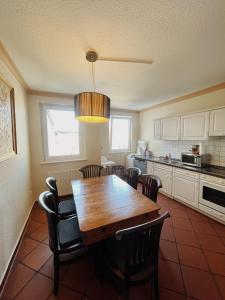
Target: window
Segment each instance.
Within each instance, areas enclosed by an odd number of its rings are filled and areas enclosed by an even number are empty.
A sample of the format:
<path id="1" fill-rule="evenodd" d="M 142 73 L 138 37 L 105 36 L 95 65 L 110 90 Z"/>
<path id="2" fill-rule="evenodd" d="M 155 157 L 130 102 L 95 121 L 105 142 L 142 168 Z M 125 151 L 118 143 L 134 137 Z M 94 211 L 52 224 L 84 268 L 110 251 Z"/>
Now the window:
<path id="1" fill-rule="evenodd" d="M 44 148 L 45 160 L 50 161 L 81 159 L 84 158 L 84 138 L 81 130 L 81 126 L 75 118 L 74 109 L 72 106 L 52 105 L 42 105 L 43 135 Z"/>
<path id="2" fill-rule="evenodd" d="M 131 151 L 131 144 L 132 124 L 132 119 L 131 117 L 121 116 L 112 116 L 110 120 L 110 135 L 111 151 L 116 152 L 127 152 Z"/>

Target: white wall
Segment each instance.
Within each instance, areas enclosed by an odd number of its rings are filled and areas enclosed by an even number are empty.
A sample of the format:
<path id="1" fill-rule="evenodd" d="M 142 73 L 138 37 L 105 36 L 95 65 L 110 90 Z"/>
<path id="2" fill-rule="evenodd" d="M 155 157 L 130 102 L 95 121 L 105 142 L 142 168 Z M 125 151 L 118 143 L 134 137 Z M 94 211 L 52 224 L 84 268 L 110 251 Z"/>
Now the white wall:
<path id="1" fill-rule="evenodd" d="M 45 182 L 45 178 L 50 174 L 54 175 L 55 172 L 67 170 L 77 170 L 83 166 L 90 163 L 100 163 L 100 156 L 103 154 L 119 163 L 125 164 L 125 159 L 126 153 L 114 154 L 109 154 L 108 137 L 108 124 L 85 124 L 85 131 L 87 154 L 87 160 L 83 161 L 76 161 L 60 163 L 51 163 L 43 164 L 43 152 L 42 135 L 40 113 L 40 103 L 70 104 L 73 105 L 73 99 L 69 99 L 52 97 L 33 95 L 28 95 L 29 119 L 30 136 L 31 154 L 32 173 L 33 185 L 33 191 L 36 198 L 42 191 L 46 189 Z M 117 114 L 128 115 L 133 115 L 133 145 L 135 150 L 138 134 L 138 113 L 131 113 L 116 111 Z"/>
<path id="2" fill-rule="evenodd" d="M 0 75 L 6 79 L 15 90 L 15 104 L 16 118 L 18 154 L 5 161 L 0 162 L 0 283 L 1 283 L 9 262 L 16 246 L 26 220 L 28 216 L 33 203 L 30 173 L 30 156 L 28 136 L 27 104 L 26 94 L 23 88 L 15 79 L 3 63 L 1 55 L 0 58 Z"/>
<path id="3" fill-rule="evenodd" d="M 149 144 L 149 148 L 153 153 L 153 155 L 157 156 L 164 155 L 170 152 L 173 156 L 178 157 L 180 152 L 185 151 L 189 149 L 191 144 L 195 144 L 199 142 L 193 141 L 158 141 L 153 139 L 153 120 L 159 118 L 165 117 L 203 110 L 211 109 L 225 105 L 225 89 L 221 89 L 210 93 L 174 103 L 164 105 L 144 111 L 140 113 L 140 138 L 147 140 Z M 210 151 L 213 159 L 211 163 L 219 165 L 224 166 L 225 162 L 224 144 L 225 140 L 223 137 L 219 138 L 213 137 L 205 142 L 206 146 L 206 150 Z"/>

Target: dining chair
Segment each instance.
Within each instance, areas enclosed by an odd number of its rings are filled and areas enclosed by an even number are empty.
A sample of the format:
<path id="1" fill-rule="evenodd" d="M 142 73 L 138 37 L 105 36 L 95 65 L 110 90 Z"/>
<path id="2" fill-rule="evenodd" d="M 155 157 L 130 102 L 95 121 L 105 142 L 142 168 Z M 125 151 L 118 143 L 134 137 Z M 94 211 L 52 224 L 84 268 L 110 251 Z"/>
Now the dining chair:
<path id="1" fill-rule="evenodd" d="M 142 188 L 142 194 L 151 199 L 152 201 L 157 202 L 157 199 L 158 191 L 161 187 L 162 189 L 162 183 L 160 177 L 153 175 L 143 175 L 141 176 Z"/>
<path id="2" fill-rule="evenodd" d="M 131 168 L 127 168 L 125 174 L 125 179 L 129 185 L 136 189 L 137 189 L 137 188 L 139 177 L 141 174 L 141 170 L 139 168 L 135 167 L 129 167 Z"/>
<path id="3" fill-rule="evenodd" d="M 75 204 L 73 197 L 73 195 L 69 195 L 60 197 L 59 198 L 57 185 L 55 177 L 47 177 L 46 180 L 46 184 L 49 189 L 50 192 L 53 193 L 57 206 L 57 214 L 58 214 L 60 218 L 65 218 L 69 216 L 76 215 L 76 211 Z"/>
<path id="4" fill-rule="evenodd" d="M 130 286 L 145 282 L 151 279 L 151 287 L 152 299 L 159 300 L 158 273 L 158 267 L 159 245 L 161 231 L 164 220 L 170 216 L 169 212 L 165 212 L 164 214 L 149 222 L 132 227 L 123 229 L 116 232 L 114 237 L 105 241 L 104 246 L 104 261 L 105 269 L 110 276 L 112 277 L 113 281 L 121 291 L 125 299 L 129 299 L 129 288 Z"/>
<path id="5" fill-rule="evenodd" d="M 79 250 L 83 247 L 82 239 L 77 218 L 76 216 L 70 217 L 66 219 L 62 220 L 59 218 L 56 212 L 56 207 L 57 205 L 55 201 L 53 193 L 47 191 L 42 193 L 39 197 L 38 201 L 40 205 L 44 210 L 47 216 L 49 237 L 49 247 L 53 253 L 54 269 L 54 287 L 53 291 L 56 296 L 58 291 L 59 281 L 59 269 L 60 261 L 59 257 L 61 254 L 70 253 Z"/>
<path id="6" fill-rule="evenodd" d="M 125 167 L 122 165 L 115 165 L 113 166 L 112 167 L 112 174 L 116 175 L 122 179 L 124 179 L 125 173 Z"/>
<path id="7" fill-rule="evenodd" d="M 79 171 L 83 174 L 83 178 L 100 177 L 102 175 L 102 171 L 103 167 L 99 165 L 93 164 L 91 165 L 87 165 L 79 169 Z"/>

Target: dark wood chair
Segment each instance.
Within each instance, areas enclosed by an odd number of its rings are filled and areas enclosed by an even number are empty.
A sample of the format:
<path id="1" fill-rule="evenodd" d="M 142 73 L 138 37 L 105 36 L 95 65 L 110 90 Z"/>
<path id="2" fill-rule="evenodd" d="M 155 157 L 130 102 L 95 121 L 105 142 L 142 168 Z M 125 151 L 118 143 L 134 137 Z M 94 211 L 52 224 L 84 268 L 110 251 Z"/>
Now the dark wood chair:
<path id="1" fill-rule="evenodd" d="M 59 266 L 60 262 L 59 258 L 60 254 L 70 253 L 78 250 L 82 248 L 83 246 L 81 235 L 80 233 L 78 221 L 76 216 L 61 220 L 58 216 L 56 212 L 57 204 L 52 193 L 47 191 L 42 193 L 39 197 L 38 201 L 40 205 L 45 211 L 47 216 L 49 237 L 49 244 L 50 248 L 53 253 L 54 261 L 54 294 L 57 294 L 58 290 L 59 282 Z"/>
<path id="2" fill-rule="evenodd" d="M 158 191 L 161 187 L 162 189 L 162 184 L 161 180 L 158 176 L 150 175 L 143 175 L 141 176 L 142 182 L 142 194 L 143 194 L 155 202 L 157 202 L 157 199 Z"/>
<path id="3" fill-rule="evenodd" d="M 49 189 L 50 192 L 53 193 L 54 197 L 57 204 L 57 209 L 56 211 L 60 218 L 67 218 L 65 217 L 76 215 L 76 211 L 75 204 L 73 197 L 73 195 L 69 195 L 61 197 L 60 196 L 59 198 L 57 185 L 55 177 L 50 177 L 46 178 L 46 184 Z"/>
<path id="4" fill-rule="evenodd" d="M 129 167 L 131 168 L 127 168 L 125 174 L 125 179 L 129 185 L 136 189 L 137 189 L 137 188 L 139 177 L 141 174 L 141 170 L 139 168 L 133 167 Z"/>
<path id="5" fill-rule="evenodd" d="M 112 168 L 112 174 L 116 175 L 122 179 L 124 179 L 125 175 L 125 167 L 122 165 L 113 165 Z"/>
<path id="6" fill-rule="evenodd" d="M 83 174 L 83 178 L 100 177 L 102 175 L 102 171 L 103 167 L 99 165 L 93 164 L 91 165 L 87 165 L 79 169 L 79 171 Z"/>
<path id="7" fill-rule="evenodd" d="M 169 212 L 165 212 L 164 214 L 149 222 L 133 227 L 117 231 L 114 238 L 107 240 L 104 245 L 104 262 L 106 269 L 111 276 L 113 281 L 123 294 L 125 299 L 129 299 L 129 286 L 144 282 L 151 279 L 152 293 L 153 299 L 159 300 L 158 275 L 158 265 L 159 245 L 161 230 L 165 219 L 170 217 Z"/>

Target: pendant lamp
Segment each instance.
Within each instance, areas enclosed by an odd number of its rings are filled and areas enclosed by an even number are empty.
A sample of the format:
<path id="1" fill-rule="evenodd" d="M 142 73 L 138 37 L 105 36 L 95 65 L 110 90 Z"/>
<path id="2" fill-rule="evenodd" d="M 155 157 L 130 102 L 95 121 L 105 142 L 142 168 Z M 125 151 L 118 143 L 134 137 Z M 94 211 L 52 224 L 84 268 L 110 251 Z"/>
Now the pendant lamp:
<path id="1" fill-rule="evenodd" d="M 74 99 L 75 111 L 76 119 L 82 122 L 93 123 L 103 123 L 108 122 L 108 121 L 110 117 L 110 98 L 107 96 L 103 94 L 95 92 L 83 92 L 76 95 L 75 95 Z M 97 59 L 97 55 L 94 51 L 90 51 L 86 53 L 86 60 L 92 63 L 92 77 L 94 89 L 95 89 L 95 85 L 93 68 L 93 64 Z"/>

